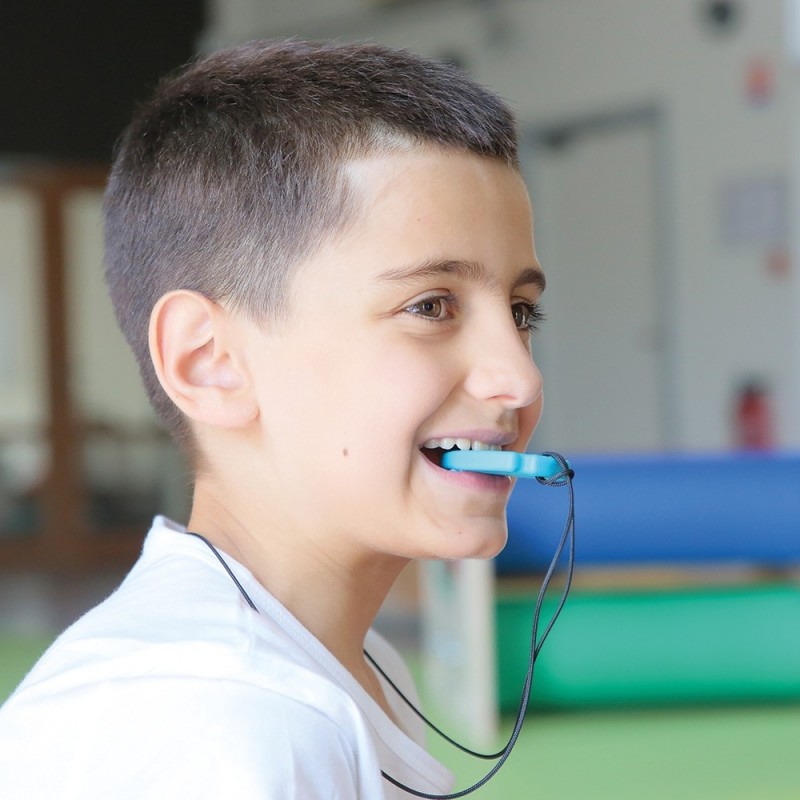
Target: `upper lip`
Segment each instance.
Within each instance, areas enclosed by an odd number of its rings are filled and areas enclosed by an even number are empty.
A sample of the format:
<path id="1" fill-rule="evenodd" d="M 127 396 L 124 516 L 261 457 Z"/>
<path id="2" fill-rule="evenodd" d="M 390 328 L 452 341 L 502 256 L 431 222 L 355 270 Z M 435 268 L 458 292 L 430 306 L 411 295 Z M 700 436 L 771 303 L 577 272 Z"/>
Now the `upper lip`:
<path id="1" fill-rule="evenodd" d="M 479 441 L 491 445 L 504 447 L 516 441 L 517 436 L 516 432 L 491 430 L 479 430 L 463 431 L 456 432 L 436 433 L 425 436 L 419 444 L 421 449 L 425 442 L 435 439 L 468 439 L 474 441 Z"/>

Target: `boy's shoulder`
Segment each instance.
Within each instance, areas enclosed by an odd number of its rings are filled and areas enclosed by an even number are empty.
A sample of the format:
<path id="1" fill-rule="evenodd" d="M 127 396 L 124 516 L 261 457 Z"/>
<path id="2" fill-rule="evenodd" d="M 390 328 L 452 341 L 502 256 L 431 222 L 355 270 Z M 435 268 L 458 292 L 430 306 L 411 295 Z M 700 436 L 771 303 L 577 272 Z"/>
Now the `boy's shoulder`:
<path id="1" fill-rule="evenodd" d="M 422 764 L 446 786 L 450 775 L 425 752 L 417 730 L 406 734 L 382 713 L 339 662 L 235 561 L 225 559 L 261 612 L 254 613 L 208 547 L 165 520 L 157 519 L 147 538 L 141 557 L 115 593 L 64 631 L 0 712 L 0 751 L 15 753 L 16 775 L 0 775 L 0 794 L 4 799 L 42 796 L 42 786 L 52 784 L 54 797 L 161 796 L 167 782 L 175 780 L 176 794 L 202 797 L 227 796 L 233 788 L 245 796 L 281 796 L 286 786 L 297 785 L 297 797 L 348 797 L 359 786 L 359 796 L 382 797 L 381 768 L 408 778 L 413 765 Z M 371 631 L 366 643 L 379 663 L 413 697 L 400 657 L 381 637 Z M 48 775 L 36 774 L 41 751 L 51 754 Z M 88 774 L 99 794 L 84 793 Z M 69 775 L 84 779 L 69 787 Z M 220 771 L 227 777 L 216 786 Z M 223 771 L 212 765 L 225 762 Z"/>
<path id="2" fill-rule="evenodd" d="M 108 673 L 77 670 L 71 682 L 53 677 L 25 687 L 0 710 L 0 750 L 12 756 L 14 769 L 0 770 L 0 795 L 6 800 L 51 796 L 71 800 L 112 797 L 119 799 L 169 796 L 204 797 L 243 796 L 349 797 L 352 787 L 367 783 L 366 793 L 377 790 L 374 779 L 360 769 L 357 754 L 368 742 L 365 732 L 319 710 L 290 692 L 266 691 L 249 680 L 210 680 L 205 676 L 177 676 L 169 657 L 157 661 L 152 647 L 138 665 L 143 669 L 137 676 L 110 661 Z M 298 782 L 298 795 L 282 795 L 284 788 Z M 47 770 L 41 770 L 41 753 L 47 753 Z M 199 660 L 197 673 L 206 671 Z M 201 660 L 207 652 L 194 654 Z"/>
<path id="3" fill-rule="evenodd" d="M 328 678 L 331 665 L 326 662 L 326 651 L 297 620 L 257 583 L 249 571 L 232 559 L 224 557 L 231 571 L 265 612 L 253 613 L 215 555 L 199 540 L 185 534 L 185 530 L 163 517 L 157 517 L 146 539 L 141 556 L 117 589 L 106 599 L 82 616 L 59 636 L 22 684 L 24 688 L 45 684 L 65 690 L 106 681 L 173 679 L 234 681 L 290 697 L 297 683 Z"/>

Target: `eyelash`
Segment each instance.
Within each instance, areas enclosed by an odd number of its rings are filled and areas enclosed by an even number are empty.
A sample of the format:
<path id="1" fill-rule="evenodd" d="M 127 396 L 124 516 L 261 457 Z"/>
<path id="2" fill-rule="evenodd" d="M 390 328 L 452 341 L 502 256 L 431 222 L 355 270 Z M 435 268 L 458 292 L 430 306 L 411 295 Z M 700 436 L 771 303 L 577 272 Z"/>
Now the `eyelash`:
<path id="1" fill-rule="evenodd" d="M 518 330 L 523 331 L 527 331 L 532 334 L 538 332 L 541 324 L 546 318 L 539 303 L 531 303 L 520 301 L 512 304 L 512 313 L 514 313 L 516 323 L 516 315 L 514 310 L 522 307 L 524 315 L 524 321 L 522 325 L 516 325 Z"/>
<path id="2" fill-rule="evenodd" d="M 458 309 L 458 301 L 456 296 L 451 294 L 426 297 L 405 308 L 404 311 L 432 323 L 443 322 L 453 318 Z M 526 331 L 530 333 L 536 333 L 545 316 L 539 303 L 530 303 L 522 301 L 517 301 L 511 305 L 512 315 L 515 320 L 515 325 L 519 331 Z M 425 305 L 442 304 L 446 316 L 425 316 L 421 311 Z M 518 309 L 522 310 L 523 320 L 519 325 L 516 319 Z"/>

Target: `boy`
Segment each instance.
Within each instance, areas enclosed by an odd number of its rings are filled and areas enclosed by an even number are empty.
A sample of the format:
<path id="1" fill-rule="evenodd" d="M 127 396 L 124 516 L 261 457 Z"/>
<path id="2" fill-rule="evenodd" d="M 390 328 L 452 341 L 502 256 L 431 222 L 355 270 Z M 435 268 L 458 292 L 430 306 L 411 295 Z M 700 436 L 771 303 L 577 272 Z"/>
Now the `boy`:
<path id="1" fill-rule="evenodd" d="M 107 279 L 120 324 L 136 355 L 150 399 L 192 461 L 196 481 L 188 529 L 157 517 L 136 565 L 116 593 L 62 635 L 0 712 L 0 798 L 371 798 L 408 796 L 381 773 L 422 792 L 445 793 L 452 785 L 450 773 L 423 750 L 420 722 L 372 666 L 364 651 L 404 690 L 413 691 L 400 659 L 369 627 L 392 584 L 410 559 L 491 557 L 506 539 L 505 507 L 513 481 L 505 477 L 450 472 L 438 466 L 443 448 L 524 449 L 541 413 L 541 379 L 528 347 L 545 281 L 534 252 L 530 206 L 518 169 L 513 119 L 505 105 L 454 68 L 379 46 L 255 42 L 206 57 L 162 84 L 122 136 L 106 192 Z"/>

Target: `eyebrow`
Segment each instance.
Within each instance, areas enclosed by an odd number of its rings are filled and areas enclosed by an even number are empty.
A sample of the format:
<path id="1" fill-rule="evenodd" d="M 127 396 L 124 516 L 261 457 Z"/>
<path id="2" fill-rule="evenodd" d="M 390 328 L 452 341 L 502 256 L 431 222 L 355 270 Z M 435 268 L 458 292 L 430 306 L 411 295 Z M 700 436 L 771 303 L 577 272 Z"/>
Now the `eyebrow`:
<path id="1" fill-rule="evenodd" d="M 441 275 L 452 275 L 461 279 L 487 287 L 494 287 L 499 283 L 495 277 L 489 273 L 483 265 L 477 262 L 460 260 L 436 260 L 388 270 L 378 275 L 376 281 L 381 282 L 404 284 Z M 545 276 L 540 267 L 536 266 L 523 268 L 512 284 L 512 290 L 525 285 L 535 285 L 540 291 L 544 291 L 546 284 Z"/>

